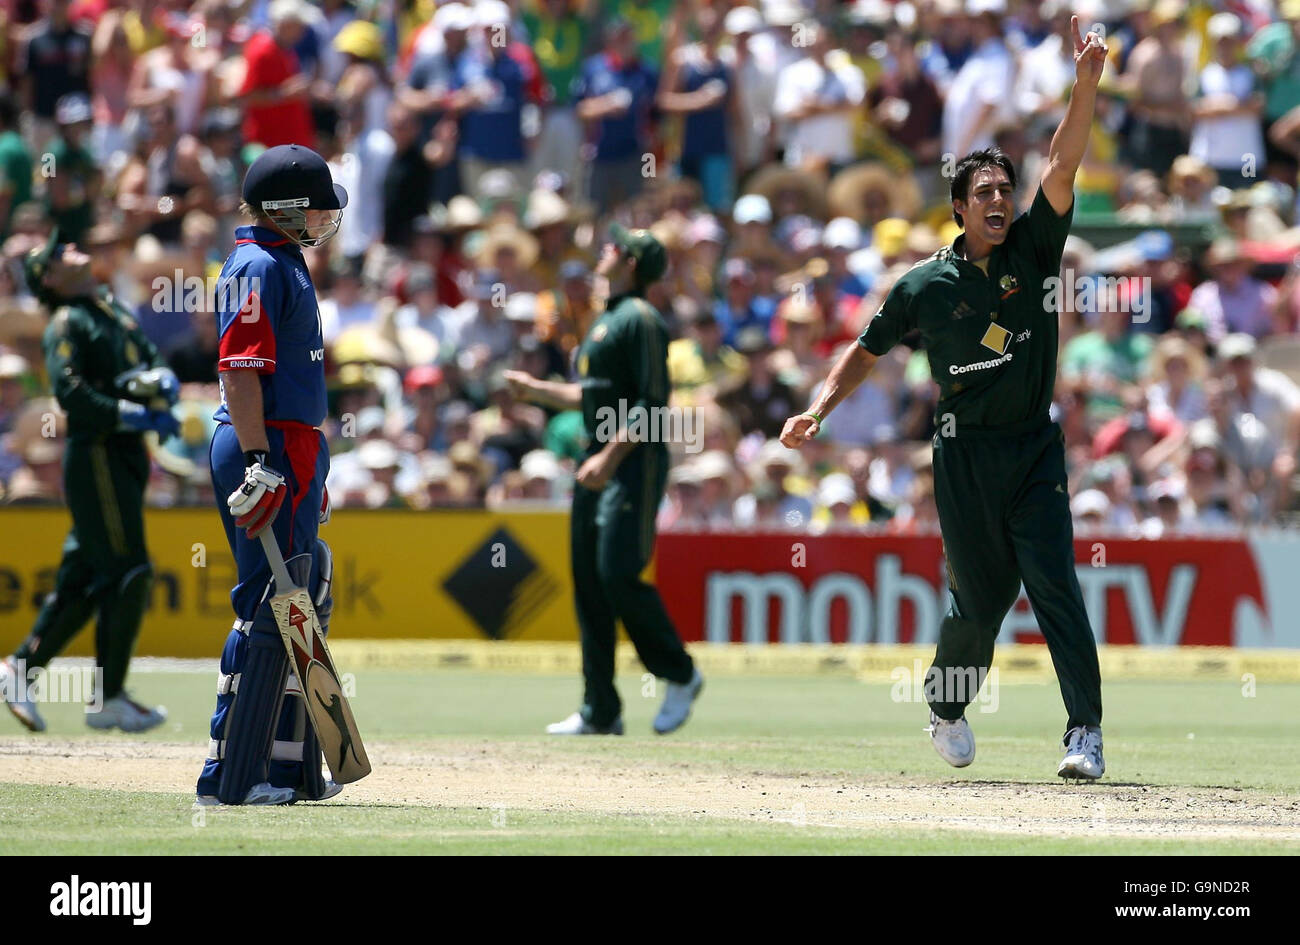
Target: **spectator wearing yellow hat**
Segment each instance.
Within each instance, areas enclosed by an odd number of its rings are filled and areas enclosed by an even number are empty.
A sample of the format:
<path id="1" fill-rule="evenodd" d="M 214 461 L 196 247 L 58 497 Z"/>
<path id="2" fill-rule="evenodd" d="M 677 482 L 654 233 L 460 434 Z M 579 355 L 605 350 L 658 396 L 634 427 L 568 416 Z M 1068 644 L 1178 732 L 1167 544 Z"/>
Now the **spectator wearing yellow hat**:
<path id="1" fill-rule="evenodd" d="M 340 30 L 333 43 L 333 48 L 345 57 L 345 65 L 336 89 L 336 100 L 341 116 L 362 133 L 385 129 L 387 109 L 393 97 L 392 83 L 385 64 L 387 56 L 383 36 L 377 24 L 362 20 L 353 20 Z"/>

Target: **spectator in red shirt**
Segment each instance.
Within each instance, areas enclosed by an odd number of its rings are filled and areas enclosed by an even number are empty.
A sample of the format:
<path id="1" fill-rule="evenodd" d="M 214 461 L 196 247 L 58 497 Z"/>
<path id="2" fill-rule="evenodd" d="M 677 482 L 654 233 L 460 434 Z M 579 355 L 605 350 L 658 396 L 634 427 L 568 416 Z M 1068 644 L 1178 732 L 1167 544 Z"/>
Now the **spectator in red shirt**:
<path id="1" fill-rule="evenodd" d="M 235 102 L 244 107 L 243 135 L 246 142 L 255 142 L 270 147 L 295 143 L 315 148 L 315 136 L 308 94 L 311 79 L 302 73 L 293 48 L 302 38 L 307 25 L 304 0 L 274 0 L 270 8 L 271 30 L 256 32 L 244 46 L 246 74 Z"/>

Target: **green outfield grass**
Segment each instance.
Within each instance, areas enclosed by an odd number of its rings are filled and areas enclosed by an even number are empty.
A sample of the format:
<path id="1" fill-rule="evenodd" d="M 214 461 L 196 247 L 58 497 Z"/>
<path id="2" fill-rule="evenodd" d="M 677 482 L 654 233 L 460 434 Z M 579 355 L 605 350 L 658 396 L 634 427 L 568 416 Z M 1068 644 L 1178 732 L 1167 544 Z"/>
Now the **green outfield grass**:
<path id="1" fill-rule="evenodd" d="M 424 800 L 344 797 L 316 807 L 209 811 L 196 818 L 189 795 L 140 784 L 136 791 L 15 783 L 8 760 L 40 740 L 0 717 L 0 821 L 23 826 L 8 833 L 8 853 L 756 853 L 1062 853 L 1284 853 L 1300 851 L 1300 843 L 1261 836 L 1189 839 L 1176 834 L 1135 837 L 1029 835 L 891 824 L 821 824 L 813 807 L 804 826 L 779 815 L 731 817 L 685 811 L 662 813 L 629 804 L 625 810 L 586 810 L 567 802 L 562 778 L 532 805 L 438 804 L 438 752 L 507 744 L 532 763 L 587 770 L 597 765 L 716 778 L 840 779 L 850 793 L 878 785 L 911 786 L 940 805 L 962 805 L 961 790 L 985 784 L 1035 791 L 1086 792 L 1076 806 L 1112 804 L 1112 798 L 1213 787 L 1245 802 L 1282 796 L 1284 810 L 1300 811 L 1300 759 L 1295 750 L 1295 720 L 1300 714 L 1300 685 L 1260 684 L 1251 698 L 1229 683 L 1117 682 L 1105 687 L 1107 777 L 1100 784 L 1071 787 L 1054 778 L 1064 715 L 1055 685 L 1002 685 L 996 713 L 969 712 L 979 746 L 976 764 L 960 771 L 945 766 L 926 743 L 924 707 L 890 701 L 890 686 L 838 678 L 711 678 L 689 727 L 666 739 L 649 734 L 657 698 L 642 697 L 639 677 L 621 679 L 629 735 L 621 739 L 547 739 L 540 730 L 575 708 L 579 684 L 568 677 L 453 672 L 360 674 L 353 706 L 368 743 L 432 757 Z M 201 758 L 213 690 L 208 674 L 148 673 L 135 676 L 134 691 L 143 699 L 167 704 L 172 717 L 162 730 L 137 738 L 87 732 L 75 706 L 52 706 L 47 713 L 51 736 L 73 739 L 73 748 L 107 745 L 148 755 L 150 745 L 192 743 Z M 61 757 L 26 758 L 57 772 Z M 172 746 L 169 764 L 181 765 Z"/>

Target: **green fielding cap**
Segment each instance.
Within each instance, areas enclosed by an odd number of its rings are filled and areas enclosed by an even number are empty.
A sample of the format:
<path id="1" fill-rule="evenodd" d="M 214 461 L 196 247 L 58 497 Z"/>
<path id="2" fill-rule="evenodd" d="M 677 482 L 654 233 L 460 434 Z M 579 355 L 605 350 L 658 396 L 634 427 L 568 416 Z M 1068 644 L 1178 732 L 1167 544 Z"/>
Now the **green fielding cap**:
<path id="1" fill-rule="evenodd" d="M 26 254 L 23 261 L 23 271 L 28 288 L 38 299 L 43 297 L 44 289 L 42 282 L 50 260 L 59 243 L 59 234 L 57 226 L 52 229 L 49 237 L 43 245 L 33 249 Z"/>
<path id="2" fill-rule="evenodd" d="M 629 230 L 619 224 L 613 224 L 610 229 L 612 243 L 636 261 L 636 276 L 639 284 L 648 285 L 661 277 L 667 269 L 667 257 L 665 247 L 646 229 Z"/>

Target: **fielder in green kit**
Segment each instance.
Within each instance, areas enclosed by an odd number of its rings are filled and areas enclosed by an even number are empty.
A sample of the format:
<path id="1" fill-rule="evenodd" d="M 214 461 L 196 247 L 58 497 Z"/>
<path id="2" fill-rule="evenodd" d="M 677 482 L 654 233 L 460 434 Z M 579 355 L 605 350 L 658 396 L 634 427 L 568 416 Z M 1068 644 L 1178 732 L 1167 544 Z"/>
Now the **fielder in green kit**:
<path id="1" fill-rule="evenodd" d="M 668 329 L 660 313 L 644 299 L 644 288 L 662 276 L 668 264 L 665 249 L 649 232 L 613 226 L 595 274 L 608 280 L 611 294 L 604 313 L 593 322 L 576 353 L 577 383 L 544 382 L 518 370 L 505 372 L 517 396 L 559 409 L 581 409 L 590 447 L 577 472 L 571 515 L 571 553 L 577 613 L 581 637 L 585 691 L 583 708 L 546 729 L 552 735 L 623 734 L 621 704 L 615 685 L 616 618 L 621 620 L 643 664 L 652 674 L 667 681 L 667 693 L 653 724 L 656 733 L 667 734 L 685 723 L 704 683 L 669 618 L 657 590 L 640 577 L 653 552 L 656 513 L 664 493 L 669 464 L 668 451 L 661 435 L 664 428 L 655 418 L 666 406 L 668 393 L 667 360 Z"/>
<path id="2" fill-rule="evenodd" d="M 1023 582 L 1052 657 L 1068 714 L 1061 777 L 1095 779 L 1103 774 L 1100 677 L 1096 647 L 1076 576 L 1062 431 L 1048 416 L 1056 375 L 1058 325 L 1051 280 L 1057 279 L 1072 215 L 1074 178 L 1086 147 L 1106 48 L 1094 32 L 1082 39 L 1074 16 L 1076 79 L 1065 117 L 1053 137 L 1040 187 L 1027 214 L 1014 219 L 1015 167 L 999 150 L 973 152 L 958 163 L 951 187 L 954 216 L 964 231 L 955 242 L 903 274 L 859 339 L 836 364 L 810 411 L 787 421 L 781 441 L 794 448 L 817 434 L 822 419 L 865 378 L 875 361 L 910 331 L 919 330 L 939 392 L 934 443 L 935 493 L 949 574 L 950 609 L 941 626 L 936 656 L 926 680 L 933 746 L 948 763 L 961 768 L 974 760 L 975 742 L 964 715 L 992 661 L 995 637 Z"/>
<path id="3" fill-rule="evenodd" d="M 92 617 L 96 617 L 95 650 L 102 686 L 96 691 L 97 711 L 87 708 L 86 721 L 91 728 L 141 732 L 163 724 L 166 710 L 139 705 L 123 689 L 129 663 L 147 604 L 153 573 L 144 540 L 144 497 L 151 464 L 143 434 L 154 431 L 164 438 L 178 432 L 178 423 L 169 410 L 179 395 L 179 383 L 131 315 L 91 274 L 89 256 L 72 244 L 60 243 L 57 229 L 24 259 L 25 278 L 31 291 L 53 314 L 43 339 L 48 377 L 67 419 L 68 433 L 64 467 L 64 490 L 72 521 L 52 594 L 48 596 L 29 635 L 10 658 L 0 661 L 0 697 L 18 720 L 32 732 L 46 727 L 31 693 L 20 684 L 28 674 L 45 667 Z"/>

